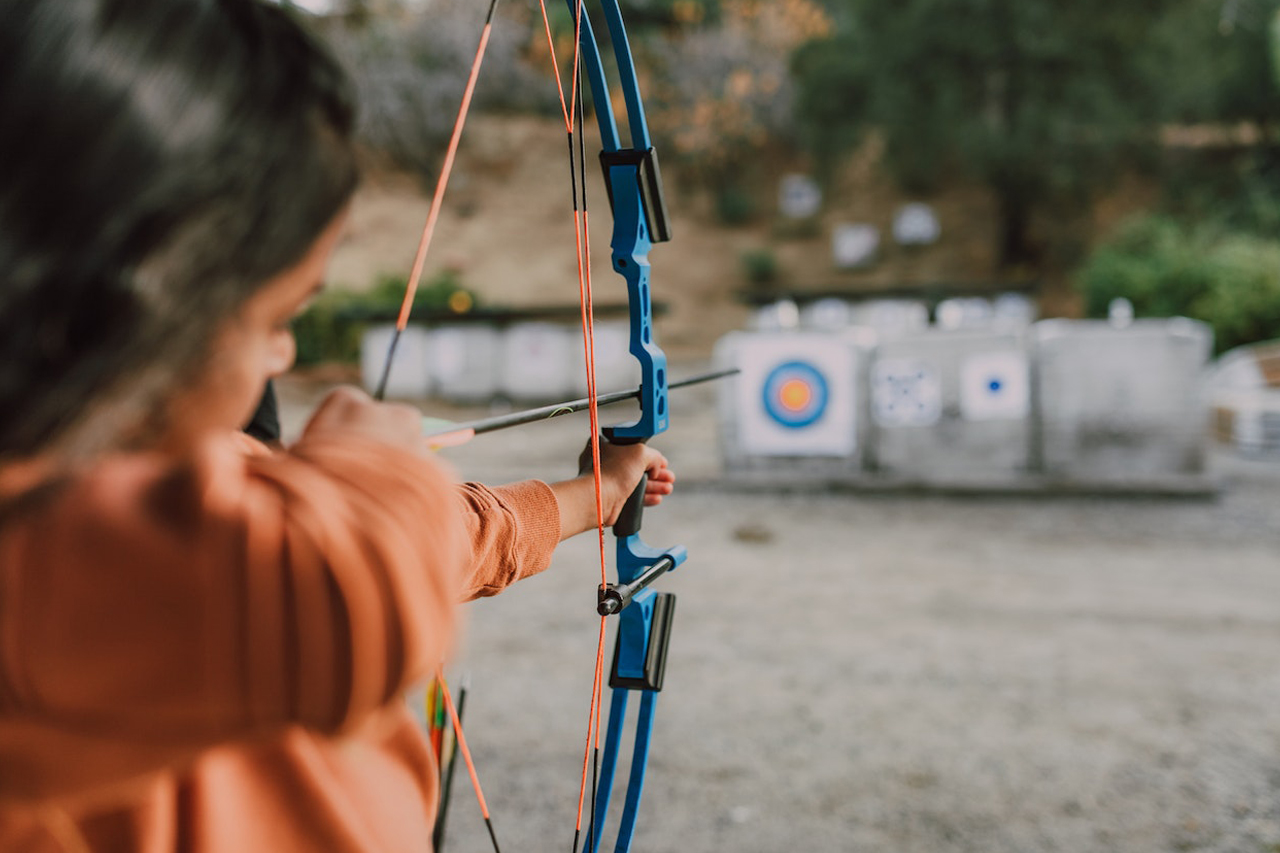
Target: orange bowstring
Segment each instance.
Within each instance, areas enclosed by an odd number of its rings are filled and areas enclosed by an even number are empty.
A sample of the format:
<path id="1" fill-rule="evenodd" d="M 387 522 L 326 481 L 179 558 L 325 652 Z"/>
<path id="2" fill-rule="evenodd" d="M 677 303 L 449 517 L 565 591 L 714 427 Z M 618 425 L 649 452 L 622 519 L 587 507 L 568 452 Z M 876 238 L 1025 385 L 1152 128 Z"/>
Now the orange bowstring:
<path id="1" fill-rule="evenodd" d="M 470 71 L 464 93 L 434 192 L 426 223 L 416 251 L 411 273 L 396 323 L 396 332 L 403 333 L 407 326 L 441 209 L 444 195 L 447 187 L 483 60 L 492 29 L 492 19 L 497 0 L 491 0 L 489 12 Z"/>
<path id="2" fill-rule="evenodd" d="M 599 551 L 602 587 L 607 584 L 607 566 L 601 474 L 600 433 L 596 381 L 593 296 L 591 278 L 589 228 L 584 169 L 582 173 L 583 185 L 579 189 L 575 170 L 582 165 L 574 160 L 575 103 L 579 104 L 576 114 L 577 120 L 582 118 L 580 83 L 582 29 L 584 10 L 582 1 L 575 4 L 575 27 L 573 69 L 568 99 L 565 94 L 549 20 L 544 0 L 539 0 L 552 64 L 569 139 L 571 180 L 574 185 L 574 220 L 588 398 Z M 588 731 L 584 751 L 575 829 L 580 834 L 592 753 L 599 750 L 600 721 L 602 704 L 603 666 L 606 637 L 606 618 L 601 616 L 590 707 Z M 580 140 L 584 129 L 579 123 L 577 130 Z M 583 205 L 579 211 L 579 192 Z"/>
<path id="3" fill-rule="evenodd" d="M 575 41 L 574 68 L 571 80 L 571 87 L 567 103 L 558 63 L 549 17 L 544 0 L 539 0 L 550 56 L 557 85 L 557 89 L 567 132 L 572 136 L 574 123 L 569 107 L 576 99 L 579 76 L 579 66 L 582 2 L 578 3 L 575 15 Z"/>

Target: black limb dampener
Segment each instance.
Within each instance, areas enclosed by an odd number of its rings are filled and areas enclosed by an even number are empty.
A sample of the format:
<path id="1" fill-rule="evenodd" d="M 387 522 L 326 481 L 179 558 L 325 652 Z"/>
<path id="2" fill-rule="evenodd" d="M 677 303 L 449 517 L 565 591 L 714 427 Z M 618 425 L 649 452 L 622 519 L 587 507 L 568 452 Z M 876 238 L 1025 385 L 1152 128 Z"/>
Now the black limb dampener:
<path id="1" fill-rule="evenodd" d="M 668 651 L 676 603 L 675 593 L 655 593 L 646 650 L 641 674 L 628 676 L 619 671 L 621 642 L 616 645 L 609 682 L 610 688 L 622 688 L 634 690 L 662 691 Z"/>
<path id="2" fill-rule="evenodd" d="M 649 148 L 643 151 L 633 149 L 607 150 L 601 152 L 600 157 L 611 209 L 614 202 L 610 170 L 615 166 L 631 166 L 637 169 L 638 193 L 652 243 L 668 242 L 671 238 L 670 220 L 664 192 L 656 149 Z"/>

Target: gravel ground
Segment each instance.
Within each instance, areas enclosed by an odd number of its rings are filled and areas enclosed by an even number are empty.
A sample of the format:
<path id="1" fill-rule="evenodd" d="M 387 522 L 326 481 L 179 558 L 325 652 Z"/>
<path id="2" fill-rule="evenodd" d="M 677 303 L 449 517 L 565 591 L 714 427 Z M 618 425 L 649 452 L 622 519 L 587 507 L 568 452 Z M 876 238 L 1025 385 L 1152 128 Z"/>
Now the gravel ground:
<path id="1" fill-rule="evenodd" d="M 661 584 L 680 600 L 635 850 L 691 853 L 706 851 L 1194 851 L 1280 853 L 1280 464 L 1218 459 L 1225 489 L 1216 500 L 961 497 L 744 493 L 719 484 L 711 391 L 698 390 L 674 400 L 673 430 L 661 440 L 683 482 L 675 497 L 646 519 L 646 540 L 688 545 L 691 558 Z M 570 850 L 597 626 L 592 606 L 599 572 L 589 536 L 564 544 L 551 570 L 496 597 L 470 605 L 464 647 L 452 670 L 468 678 L 467 728 L 499 838 L 507 852 Z M 568 475 L 586 429 L 585 420 L 567 418 L 487 438 L 449 452 L 461 476 L 489 481 Z M 491 850 L 463 773 L 450 812 L 446 853 Z M 294 430 L 316 387 L 285 382 L 286 428 Z"/>

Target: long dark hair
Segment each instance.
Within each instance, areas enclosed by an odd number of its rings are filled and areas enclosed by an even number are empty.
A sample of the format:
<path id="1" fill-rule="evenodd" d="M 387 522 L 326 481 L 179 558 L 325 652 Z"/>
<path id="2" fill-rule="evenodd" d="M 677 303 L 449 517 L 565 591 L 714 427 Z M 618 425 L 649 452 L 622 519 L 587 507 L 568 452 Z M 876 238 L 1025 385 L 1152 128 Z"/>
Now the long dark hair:
<path id="1" fill-rule="evenodd" d="M 283 9 L 255 0 L 3 0 L 0 4 L 0 457 L 28 455 L 61 441 L 84 444 L 84 436 L 136 428 L 200 362 L 216 329 L 265 281 L 298 261 L 353 192 L 358 173 L 351 139 L 354 105 L 347 77 L 327 52 Z"/>

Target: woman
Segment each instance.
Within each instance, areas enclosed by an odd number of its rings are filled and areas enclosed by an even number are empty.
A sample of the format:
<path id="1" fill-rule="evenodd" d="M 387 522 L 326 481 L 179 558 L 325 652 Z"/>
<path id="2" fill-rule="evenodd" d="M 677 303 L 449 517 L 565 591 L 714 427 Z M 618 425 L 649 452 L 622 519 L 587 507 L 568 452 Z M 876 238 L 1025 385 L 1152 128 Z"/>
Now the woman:
<path id="1" fill-rule="evenodd" d="M 295 349 L 288 325 L 319 289 L 357 179 L 350 88 L 340 68 L 284 11 L 256 0 L 7 0 L 0 8 L 0 479 L 0 850 L 419 851 L 429 846 L 437 770 L 400 697 L 450 650 L 458 600 L 492 593 L 545 568 L 558 541 L 595 526 L 595 486 L 586 474 L 559 483 L 455 484 L 425 448 L 417 412 L 341 388 L 325 399 L 293 447 L 274 453 L 237 430 L 249 420 L 268 380 L 291 366 Z M 660 453 L 636 446 L 603 448 L 602 497 L 610 520 L 647 470 L 649 506 L 671 492 L 674 479 Z"/>

